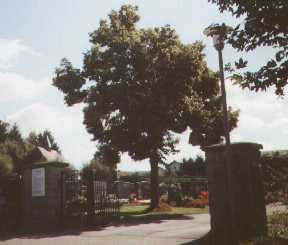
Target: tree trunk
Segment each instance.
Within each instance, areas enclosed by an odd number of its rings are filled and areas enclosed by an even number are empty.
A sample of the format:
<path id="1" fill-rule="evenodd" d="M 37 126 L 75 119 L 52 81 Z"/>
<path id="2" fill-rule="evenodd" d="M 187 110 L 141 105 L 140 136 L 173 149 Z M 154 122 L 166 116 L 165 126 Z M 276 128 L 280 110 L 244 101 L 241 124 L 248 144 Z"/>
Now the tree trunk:
<path id="1" fill-rule="evenodd" d="M 158 163 L 157 158 L 152 156 L 151 158 L 150 156 L 150 164 L 151 168 L 150 177 L 150 189 L 151 197 L 150 208 L 151 210 L 155 208 L 159 207 L 159 182 L 158 167 Z"/>

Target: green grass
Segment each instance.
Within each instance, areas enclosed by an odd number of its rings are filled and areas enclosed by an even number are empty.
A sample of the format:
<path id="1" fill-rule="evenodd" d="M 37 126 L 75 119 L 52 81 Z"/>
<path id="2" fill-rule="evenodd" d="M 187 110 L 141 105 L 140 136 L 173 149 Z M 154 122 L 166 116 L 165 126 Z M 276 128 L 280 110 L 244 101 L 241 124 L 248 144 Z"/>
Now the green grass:
<path id="1" fill-rule="evenodd" d="M 123 205 L 120 209 L 120 215 L 140 215 L 148 212 L 146 212 L 146 211 L 148 207 L 147 205 Z"/>
<path id="2" fill-rule="evenodd" d="M 189 215 L 194 214 L 200 214 L 207 213 L 209 212 L 208 208 L 192 208 L 180 207 L 177 207 L 173 208 L 173 211 L 177 214 Z"/>
<path id="3" fill-rule="evenodd" d="M 148 212 L 148 206 L 146 205 L 141 205 L 137 206 L 131 205 L 125 205 L 121 207 L 120 211 L 120 215 L 124 216 L 147 215 L 155 215 L 159 214 L 172 215 L 184 215 L 199 214 L 208 213 L 208 208 L 195 208 L 177 207 L 173 207 L 171 212 Z"/>

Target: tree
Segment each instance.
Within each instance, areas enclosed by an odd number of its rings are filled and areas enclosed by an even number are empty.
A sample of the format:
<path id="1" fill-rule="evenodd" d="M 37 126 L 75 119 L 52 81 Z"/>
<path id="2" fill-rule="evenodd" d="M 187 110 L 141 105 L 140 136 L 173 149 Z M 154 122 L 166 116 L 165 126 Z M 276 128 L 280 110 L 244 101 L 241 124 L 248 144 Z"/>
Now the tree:
<path id="1" fill-rule="evenodd" d="M 281 151 L 266 151 L 262 153 L 261 158 L 261 163 L 263 175 L 263 180 L 265 193 L 269 192 L 273 192 L 275 193 L 279 192 L 283 192 L 288 189 L 287 188 L 288 174 L 287 164 L 288 160 L 288 151 L 284 150 L 279 150 Z"/>
<path id="2" fill-rule="evenodd" d="M 149 172 L 147 171 L 148 172 L 142 171 L 144 172 L 132 172 L 127 174 L 127 175 L 122 176 L 121 175 L 119 180 L 121 181 L 133 183 L 135 184 L 135 183 L 143 181 L 147 181 L 148 178 L 149 180 Z"/>
<path id="3" fill-rule="evenodd" d="M 81 171 L 82 173 L 83 179 L 87 181 L 88 177 L 91 173 L 91 171 L 95 171 L 96 176 L 97 174 L 97 179 L 100 180 L 111 180 L 113 176 L 112 172 L 113 170 L 108 166 L 102 163 L 101 160 L 93 158 L 89 163 L 85 164 L 84 165 Z M 115 170 L 114 172 L 116 173 Z"/>
<path id="4" fill-rule="evenodd" d="M 93 135 L 98 144 L 113 153 L 113 159 L 119 158 L 119 152 L 128 152 L 131 158 L 137 161 L 149 158 L 151 169 L 151 208 L 157 207 L 159 202 L 158 179 L 158 164 L 164 162 L 167 155 L 177 152 L 176 147 L 177 140 L 171 132 L 183 133 L 189 126 L 193 131 L 192 139 L 193 144 L 206 144 L 219 142 L 223 133 L 221 106 L 212 103 L 210 99 L 218 94 L 218 75 L 209 70 L 204 59 L 203 50 L 204 46 L 199 42 L 187 45 L 183 44 L 170 25 L 158 28 L 138 29 L 136 25 L 139 20 L 136 7 L 129 5 L 123 5 L 119 12 L 112 11 L 108 20 L 101 20 L 99 28 L 90 34 L 91 49 L 85 53 L 82 70 L 74 67 L 67 59 L 63 59 L 60 66 L 56 70 L 53 85 L 65 94 L 65 102 L 70 106 L 82 102 L 86 105 L 84 109 L 84 123 L 89 133 Z M 230 109 L 231 129 L 236 126 L 238 114 Z"/>
<path id="5" fill-rule="evenodd" d="M 1 143 L 5 141 L 7 139 L 8 133 L 9 124 L 0 120 L 0 141 Z"/>
<path id="6" fill-rule="evenodd" d="M 98 179 L 104 179 L 108 181 L 116 180 L 117 175 L 116 170 L 116 165 L 120 160 L 119 152 L 111 151 L 111 149 L 105 145 L 100 145 L 95 153 L 93 158 L 89 163 L 84 165 L 82 169 L 82 172 L 84 179 L 87 179 L 87 175 L 88 177 L 90 170 L 95 171 L 95 173 Z"/>
<path id="7" fill-rule="evenodd" d="M 189 176 L 206 177 L 207 175 L 206 173 L 207 163 L 203 157 L 199 156 L 197 156 L 196 159 L 191 158 L 187 159 L 183 159 L 180 170 L 180 176 Z"/>
<path id="8" fill-rule="evenodd" d="M 207 0 L 210 2 L 217 4 L 221 12 L 228 11 L 237 18 L 244 17 L 244 24 L 240 23 L 233 31 L 228 41 L 233 47 L 239 51 L 244 51 L 248 52 L 260 47 L 272 47 L 275 51 L 275 57 L 271 57 L 264 66 L 261 67 L 258 71 L 254 72 L 249 71 L 245 72 L 236 72 L 233 77 L 243 88 L 247 87 L 251 90 L 264 90 L 273 85 L 276 87 L 276 94 L 283 95 L 283 88 L 287 85 L 288 75 L 288 30 L 287 23 L 288 1 L 284 0 L 262 1 L 264 0 Z M 245 61 L 241 58 L 238 62 L 235 62 L 236 69 L 240 69 L 247 66 L 247 61 Z"/>
<path id="9" fill-rule="evenodd" d="M 7 138 L 11 140 L 13 140 L 19 143 L 24 143 L 21 133 L 18 126 L 16 125 L 18 124 L 14 124 L 7 134 Z"/>
<path id="10" fill-rule="evenodd" d="M 4 154 L 1 152 L 0 155 L 0 179 L 4 176 L 8 175 L 9 174 L 13 171 L 13 163 L 11 157 L 8 156 L 10 155 Z"/>
<path id="11" fill-rule="evenodd" d="M 51 149 L 61 153 L 61 151 L 54 137 L 50 131 L 46 129 L 41 134 L 41 132 L 37 134 L 38 133 L 32 132 L 30 133 L 27 139 L 28 142 L 36 146 L 38 146 L 42 147 L 47 150 L 51 150 Z"/>
<path id="12" fill-rule="evenodd" d="M 0 120 L 0 177 L 8 175 L 12 173 L 19 173 L 23 166 L 23 161 L 31 149 L 31 145 L 24 142 L 23 138 L 19 129 L 15 123 L 12 127 L 7 123 Z"/>

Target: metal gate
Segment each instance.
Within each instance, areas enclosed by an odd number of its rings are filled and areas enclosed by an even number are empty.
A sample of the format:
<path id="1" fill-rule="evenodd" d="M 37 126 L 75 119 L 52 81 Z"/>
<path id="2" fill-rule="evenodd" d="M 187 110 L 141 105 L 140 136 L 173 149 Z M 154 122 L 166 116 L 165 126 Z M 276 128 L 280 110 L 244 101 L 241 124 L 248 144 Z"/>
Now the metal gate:
<path id="1" fill-rule="evenodd" d="M 81 175 L 79 171 L 70 171 L 62 173 L 61 184 L 61 221 L 64 226 L 74 226 L 78 227 L 98 225 L 104 224 L 118 217 L 119 217 L 120 207 L 119 200 L 115 184 L 107 181 L 98 176 L 96 172 L 91 170 L 82 175 Z"/>

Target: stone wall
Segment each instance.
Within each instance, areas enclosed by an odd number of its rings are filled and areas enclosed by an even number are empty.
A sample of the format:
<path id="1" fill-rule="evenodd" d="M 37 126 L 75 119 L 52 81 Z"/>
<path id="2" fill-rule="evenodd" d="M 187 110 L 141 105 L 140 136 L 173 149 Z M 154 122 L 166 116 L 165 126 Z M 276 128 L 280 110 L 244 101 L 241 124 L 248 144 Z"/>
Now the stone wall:
<path id="1" fill-rule="evenodd" d="M 233 143 L 230 148 L 230 155 L 229 162 L 231 169 L 231 181 L 228 180 L 226 160 L 226 149 L 224 145 L 216 145 L 208 147 L 205 149 L 208 166 L 207 170 L 210 208 L 211 222 L 211 233 L 214 240 L 214 244 L 230 244 L 234 230 L 236 237 L 240 240 L 244 240 L 251 237 L 265 235 L 267 231 L 266 226 L 266 214 L 262 179 L 260 163 L 260 151 L 261 145 L 250 143 Z M 232 219 L 235 225 L 235 229 L 232 228 Z M 231 211 L 231 204 L 233 204 L 233 208 Z M 228 194 L 232 192 L 232 197 Z"/>

